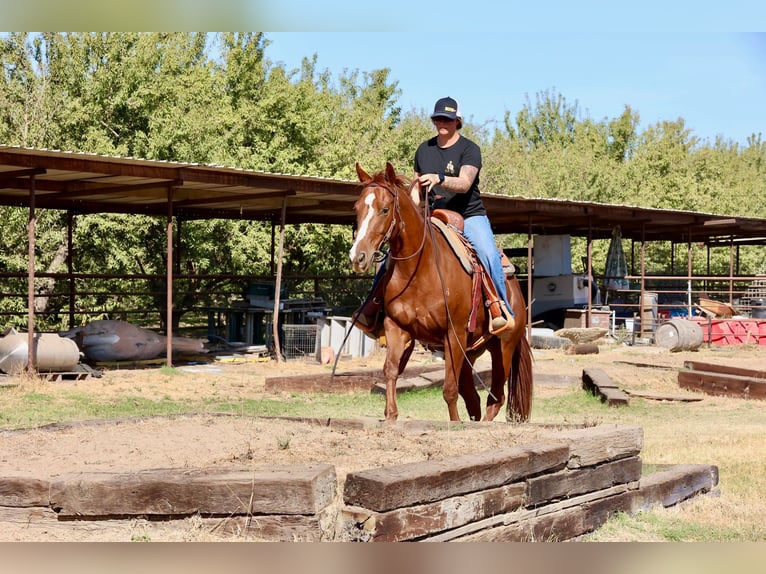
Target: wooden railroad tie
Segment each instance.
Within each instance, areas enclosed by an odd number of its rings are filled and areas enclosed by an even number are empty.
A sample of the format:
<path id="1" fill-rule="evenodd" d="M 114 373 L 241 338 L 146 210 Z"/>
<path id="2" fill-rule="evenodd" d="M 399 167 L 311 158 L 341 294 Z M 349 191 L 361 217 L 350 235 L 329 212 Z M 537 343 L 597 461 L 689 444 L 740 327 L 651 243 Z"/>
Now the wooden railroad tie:
<path id="1" fill-rule="evenodd" d="M 584 369 L 582 376 L 582 385 L 584 389 L 601 398 L 601 402 L 605 402 L 610 406 L 627 406 L 629 403 L 629 396 L 619 388 L 602 369 Z"/>
<path id="2" fill-rule="evenodd" d="M 766 400 L 766 371 L 742 368 L 733 366 L 698 362 L 694 361 L 685 361 L 683 370 L 678 372 L 678 383 L 680 387 L 703 392 L 709 395 L 726 396 L 740 398 Z"/>

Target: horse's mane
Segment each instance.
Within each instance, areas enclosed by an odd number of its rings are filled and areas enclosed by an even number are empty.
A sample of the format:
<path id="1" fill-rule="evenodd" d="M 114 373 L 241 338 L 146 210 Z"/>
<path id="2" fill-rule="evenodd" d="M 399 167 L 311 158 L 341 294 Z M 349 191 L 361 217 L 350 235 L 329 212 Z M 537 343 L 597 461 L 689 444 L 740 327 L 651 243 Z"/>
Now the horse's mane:
<path id="1" fill-rule="evenodd" d="M 386 178 L 386 170 L 381 170 L 372 176 L 371 181 L 366 183 L 366 185 L 372 184 L 376 184 L 387 188 L 390 184 Z M 396 172 L 395 184 L 400 191 L 408 192 L 412 183 L 412 180 Z"/>

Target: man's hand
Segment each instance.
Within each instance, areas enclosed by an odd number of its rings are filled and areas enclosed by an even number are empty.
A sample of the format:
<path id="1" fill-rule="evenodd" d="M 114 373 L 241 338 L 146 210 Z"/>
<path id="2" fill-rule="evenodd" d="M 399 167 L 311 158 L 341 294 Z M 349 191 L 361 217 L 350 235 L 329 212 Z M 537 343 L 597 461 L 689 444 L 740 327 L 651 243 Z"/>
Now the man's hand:
<path id="1" fill-rule="evenodd" d="M 424 174 L 418 177 L 418 181 L 422 188 L 423 186 L 426 192 L 430 192 L 435 185 L 439 184 L 440 180 L 438 174 L 433 173 L 431 174 Z"/>

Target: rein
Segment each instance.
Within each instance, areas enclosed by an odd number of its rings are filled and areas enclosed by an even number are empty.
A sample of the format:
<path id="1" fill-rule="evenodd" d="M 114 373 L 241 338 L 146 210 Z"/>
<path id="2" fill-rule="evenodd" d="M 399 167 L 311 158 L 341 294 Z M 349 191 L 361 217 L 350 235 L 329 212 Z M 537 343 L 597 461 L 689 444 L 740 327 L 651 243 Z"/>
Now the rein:
<path id="1" fill-rule="evenodd" d="M 397 224 L 397 218 L 401 227 L 403 224 L 401 217 L 399 199 L 399 192 L 391 189 L 385 186 L 379 186 L 389 192 L 394 198 L 394 214 L 392 218 L 390 226 L 381 242 L 381 246 L 388 242 L 393 234 Z M 424 228 L 423 235 L 420 246 L 411 255 L 398 257 L 390 253 L 388 255 L 392 260 L 399 261 L 405 261 L 413 258 L 420 254 L 424 248 L 429 226 L 427 216 L 428 207 L 426 201 L 426 218 L 424 221 Z M 415 184 L 414 180 L 407 191 L 410 192 Z M 382 259 L 386 255 L 380 255 Z M 377 253 L 380 253 L 379 248 Z"/>
<path id="2" fill-rule="evenodd" d="M 423 249 L 425 245 L 426 239 L 429 235 L 435 250 L 437 248 L 437 244 L 434 234 L 433 226 L 429 223 L 430 217 L 430 210 L 427 196 L 424 201 L 424 229 L 421 243 L 417 250 L 411 255 L 403 257 L 396 257 L 389 253 L 389 257 L 393 260 L 402 261 L 410 259 L 418 255 Z M 446 315 L 449 327 L 454 332 L 456 328 L 449 309 L 445 280 L 437 257 L 435 257 L 435 265 L 442 289 Z M 397 216 L 401 219 L 401 215 L 399 209 L 399 203 L 398 192 L 384 186 L 385 189 L 394 196 L 394 216 L 392 219 L 391 224 L 381 244 L 382 245 L 388 241 L 395 228 Z M 493 398 L 497 399 L 488 388 L 478 373 L 474 365 L 468 357 L 466 349 L 461 346 L 460 350 L 463 355 L 464 359 L 470 366 L 474 383 L 484 388 Z M 477 340 L 469 350 L 473 350 L 486 342 L 487 337 L 485 336 Z M 413 181 L 408 190 L 410 193 L 416 182 Z"/>

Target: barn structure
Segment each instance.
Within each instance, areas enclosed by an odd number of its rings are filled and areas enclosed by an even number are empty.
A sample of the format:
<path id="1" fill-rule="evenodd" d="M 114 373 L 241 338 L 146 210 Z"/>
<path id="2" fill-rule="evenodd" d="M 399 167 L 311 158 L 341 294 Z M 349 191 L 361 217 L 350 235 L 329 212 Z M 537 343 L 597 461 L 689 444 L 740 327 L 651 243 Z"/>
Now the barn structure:
<path id="1" fill-rule="evenodd" d="M 70 227 L 77 215 L 95 213 L 142 214 L 166 219 L 167 236 L 167 317 L 172 316 L 176 227 L 182 221 L 219 218 L 270 222 L 277 229 L 301 223 L 320 223 L 353 226 L 355 216 L 352 208 L 359 192 L 358 182 L 327 178 L 270 173 L 210 165 L 170 162 L 0 145 L 0 205 L 21 207 L 29 210 L 28 322 L 31 354 L 34 325 L 34 279 L 35 222 L 38 210 L 50 209 L 66 211 Z M 737 275 L 735 254 L 742 245 L 766 245 L 766 219 L 722 216 L 713 214 L 563 200 L 535 199 L 484 193 L 483 197 L 496 234 L 527 234 L 527 268 L 532 269 L 533 236 L 563 235 L 587 238 L 587 259 L 584 263 L 588 277 L 594 277 L 591 247 L 593 240 L 610 238 L 617 225 L 624 238 L 641 245 L 638 292 L 642 298 L 645 290 L 644 245 L 652 241 L 667 241 L 688 247 L 688 273 L 678 278 L 691 282 L 693 278 L 691 259 L 692 245 L 703 244 L 709 247 L 728 247 L 731 254 L 728 297 L 732 299 Z M 78 274 L 69 258 L 66 272 L 59 277 L 73 285 Z M 70 324 L 74 322 L 74 303 L 78 293 L 70 293 Z M 594 302 L 589 294 L 586 307 L 586 325 L 590 319 Z M 532 273 L 527 273 L 527 292 L 532 293 Z M 278 264 L 274 274 L 278 286 L 280 281 L 281 268 Z M 168 341 L 172 337 L 172 321 L 167 321 Z M 531 304 L 529 311 L 530 323 L 534 310 Z M 171 355 L 168 342 L 168 362 Z"/>

